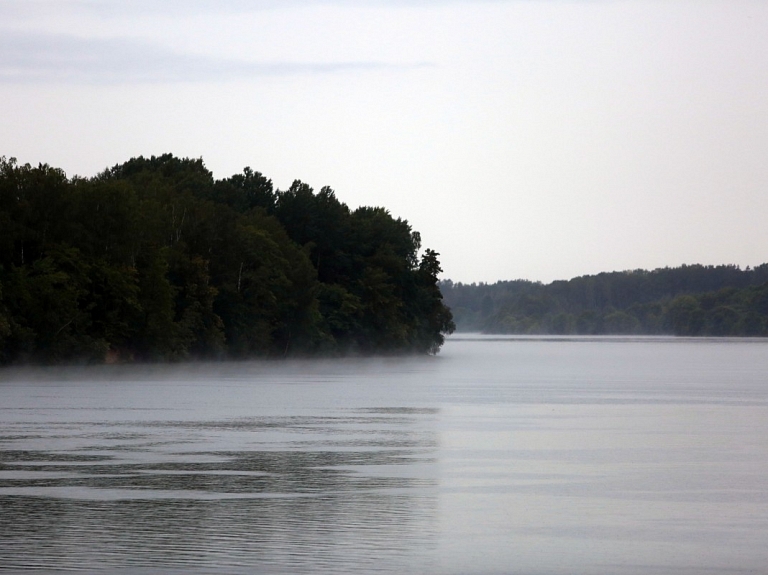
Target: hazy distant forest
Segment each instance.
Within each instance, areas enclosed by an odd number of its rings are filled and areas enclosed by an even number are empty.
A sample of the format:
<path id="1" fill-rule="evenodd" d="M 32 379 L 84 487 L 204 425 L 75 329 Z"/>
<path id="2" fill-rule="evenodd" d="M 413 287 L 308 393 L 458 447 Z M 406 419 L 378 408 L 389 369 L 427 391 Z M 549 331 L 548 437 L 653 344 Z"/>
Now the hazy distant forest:
<path id="1" fill-rule="evenodd" d="M 201 160 L 165 156 L 133 159 L 90 178 L 68 178 L 63 171 L 46 165 L 33 167 L 0 157 L 0 363 L 83 361 L 140 361 L 281 356 L 312 353 L 435 353 L 453 327 L 450 311 L 444 306 L 437 283 L 440 265 L 435 252 L 426 248 L 420 257 L 420 237 L 405 220 L 393 218 L 385 209 L 368 207 L 351 210 L 326 187 L 317 192 L 298 180 L 286 191 L 275 190 L 269 178 L 250 170 L 216 181 Z"/>
<path id="2" fill-rule="evenodd" d="M 642 270 L 598 274 L 545 284 L 521 280 L 497 282 L 493 284 L 465 284 L 442 281 L 440 285 L 446 304 L 451 308 L 458 330 L 505 334 L 625 334 L 699 336 L 768 336 L 768 263 L 744 270 L 732 265 L 709 266 L 692 265 L 648 271 Z"/>

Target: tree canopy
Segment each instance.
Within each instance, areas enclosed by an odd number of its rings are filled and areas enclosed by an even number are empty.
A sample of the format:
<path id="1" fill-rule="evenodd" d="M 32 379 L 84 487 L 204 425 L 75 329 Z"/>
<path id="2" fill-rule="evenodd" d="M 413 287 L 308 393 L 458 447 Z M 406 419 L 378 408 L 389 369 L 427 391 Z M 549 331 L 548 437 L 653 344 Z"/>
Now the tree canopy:
<path id="1" fill-rule="evenodd" d="M 302 354 L 436 353 L 454 326 L 438 286 L 439 263 L 435 251 L 421 249 L 420 237 L 405 220 L 392 217 L 386 209 L 366 207 L 351 210 L 326 186 L 318 192 L 297 179 L 286 191 L 275 190 L 270 179 L 248 168 L 228 178 L 217 181 L 201 160 L 166 155 L 134 158 L 90 178 L 68 178 L 62 170 L 46 165 L 20 165 L 13 159 L 0 158 L 0 363 L 83 361 L 148 361 L 211 358 L 269 357 Z"/>
<path id="2" fill-rule="evenodd" d="M 493 333 L 530 334 L 625 334 L 704 336 L 768 336 L 768 263 L 752 268 L 741 269 L 733 265 L 708 266 L 688 265 L 672 268 L 604 273 L 544 284 L 522 280 L 482 284 L 461 284 L 447 280 L 440 283 L 440 288 L 455 316 L 459 330 Z"/>

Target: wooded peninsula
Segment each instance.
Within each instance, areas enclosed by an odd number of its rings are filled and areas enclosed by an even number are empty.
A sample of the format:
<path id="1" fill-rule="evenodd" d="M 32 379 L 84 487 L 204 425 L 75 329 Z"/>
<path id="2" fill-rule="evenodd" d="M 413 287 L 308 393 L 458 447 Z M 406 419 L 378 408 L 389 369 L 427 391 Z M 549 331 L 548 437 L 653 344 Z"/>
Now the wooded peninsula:
<path id="1" fill-rule="evenodd" d="M 90 178 L 69 177 L 60 169 L 42 164 L 35 168 L 0 156 L 0 363 L 120 362 L 293 356 L 309 354 L 436 353 L 455 325 L 438 289 L 439 255 L 428 248 L 421 252 L 420 236 L 407 222 L 378 207 L 347 208 L 327 186 L 317 192 L 298 179 L 285 191 L 275 190 L 270 179 L 250 169 L 217 181 L 201 160 L 168 155 L 134 158 Z"/>
<path id="2" fill-rule="evenodd" d="M 768 263 L 752 268 L 741 269 L 734 265 L 705 266 L 701 265 L 684 265 L 679 267 L 604 273 L 545 284 L 523 280 L 503 281 L 492 284 L 461 284 L 446 280 L 439 283 L 447 305 L 451 308 L 458 330 L 501 334 L 606 335 L 768 336 Z"/>

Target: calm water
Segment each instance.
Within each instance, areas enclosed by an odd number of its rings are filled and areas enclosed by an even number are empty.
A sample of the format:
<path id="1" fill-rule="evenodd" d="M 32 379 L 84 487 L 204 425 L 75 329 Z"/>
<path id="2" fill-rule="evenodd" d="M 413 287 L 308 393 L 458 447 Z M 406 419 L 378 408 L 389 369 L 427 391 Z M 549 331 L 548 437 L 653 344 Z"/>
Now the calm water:
<path id="1" fill-rule="evenodd" d="M 768 340 L 739 340 L 498 338 L 465 336 L 451 338 L 437 358 L 271 362 L 138 368 L 128 366 L 0 372 L 0 571 L 70 570 L 121 573 L 256 573 L 613 574 L 691 574 L 766 573 L 768 569 Z"/>

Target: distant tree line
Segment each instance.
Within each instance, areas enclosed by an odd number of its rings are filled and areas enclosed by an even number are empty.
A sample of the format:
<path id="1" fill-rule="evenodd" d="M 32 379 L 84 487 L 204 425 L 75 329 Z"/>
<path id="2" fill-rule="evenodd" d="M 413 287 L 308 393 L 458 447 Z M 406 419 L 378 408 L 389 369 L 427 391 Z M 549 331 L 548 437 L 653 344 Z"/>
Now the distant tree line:
<path id="1" fill-rule="evenodd" d="M 45 165 L 20 165 L 13 159 L 0 158 L 0 363 L 83 361 L 150 361 L 192 358 L 244 358 L 316 353 L 436 353 L 454 324 L 438 289 L 439 255 L 428 248 L 419 258 L 420 237 L 405 220 L 393 218 L 386 209 L 366 207 L 350 210 L 328 186 L 317 192 L 297 179 L 287 191 L 274 190 L 271 180 L 250 169 L 218 181 L 199 159 L 181 159 L 168 154 L 157 157 L 137 157 L 90 178 L 68 178 L 62 170 Z"/>
<path id="2" fill-rule="evenodd" d="M 742 270 L 734 265 L 707 266 L 689 265 L 673 268 L 604 273 L 545 284 L 522 280 L 497 282 L 493 284 L 461 284 L 446 280 L 439 283 L 446 303 L 450 307 L 459 330 L 507 334 L 628 334 L 698 336 L 768 336 L 768 263 Z"/>

